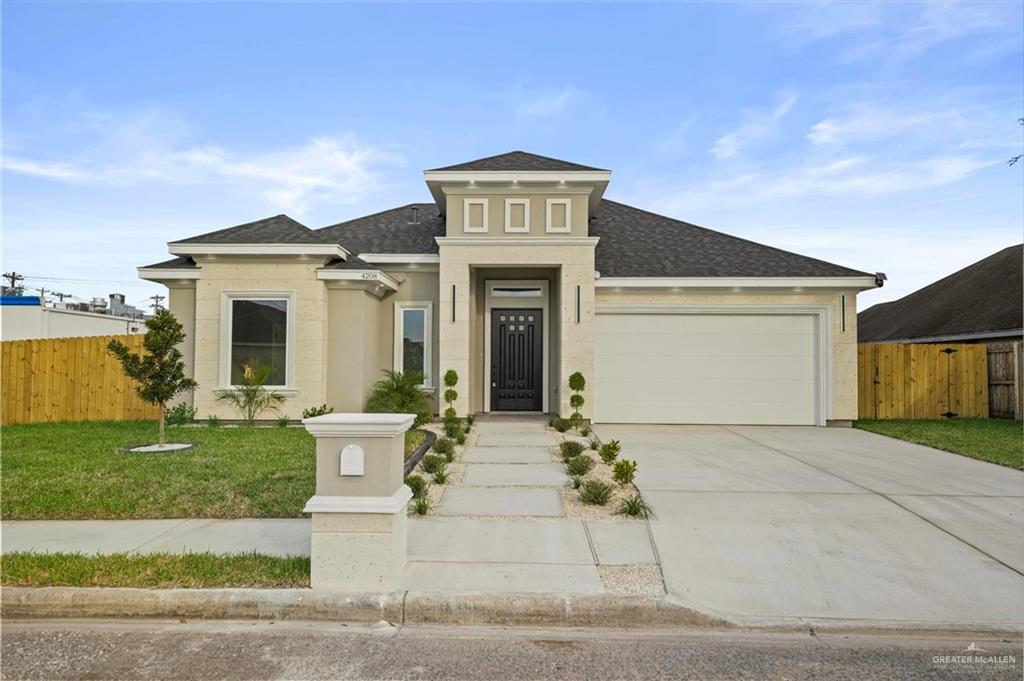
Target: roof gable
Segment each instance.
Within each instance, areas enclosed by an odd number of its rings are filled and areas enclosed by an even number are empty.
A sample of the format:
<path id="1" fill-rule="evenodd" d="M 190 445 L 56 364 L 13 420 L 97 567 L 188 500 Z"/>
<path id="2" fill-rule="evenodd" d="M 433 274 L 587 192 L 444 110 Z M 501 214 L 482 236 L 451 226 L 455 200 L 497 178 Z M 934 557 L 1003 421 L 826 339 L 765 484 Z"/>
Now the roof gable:
<path id="1" fill-rule="evenodd" d="M 173 244 L 213 243 L 230 244 L 253 244 L 278 243 L 283 244 L 324 243 L 317 233 L 286 215 L 282 214 L 251 222 L 210 232 L 171 242 Z"/>
<path id="2" fill-rule="evenodd" d="M 1024 326 L 1024 263 L 1024 243 L 1007 248 L 895 301 L 874 306 L 858 314 L 858 339 L 865 342 L 936 337 L 951 335 L 1019 330 Z"/>
<path id="3" fill-rule="evenodd" d="M 427 172 L 452 171 L 503 171 L 507 172 L 554 171 L 598 171 L 607 172 L 603 169 L 521 151 L 513 151 L 507 153 L 499 154 L 449 166 L 432 169 Z"/>

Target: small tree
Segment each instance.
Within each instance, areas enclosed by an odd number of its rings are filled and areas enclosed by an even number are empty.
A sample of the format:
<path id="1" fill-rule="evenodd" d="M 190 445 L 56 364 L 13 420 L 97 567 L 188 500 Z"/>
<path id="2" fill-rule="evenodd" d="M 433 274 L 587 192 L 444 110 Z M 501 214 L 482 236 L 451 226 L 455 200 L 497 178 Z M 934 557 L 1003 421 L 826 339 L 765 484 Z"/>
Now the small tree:
<path id="1" fill-rule="evenodd" d="M 444 376 L 444 383 L 446 387 L 443 397 L 448 405 L 444 415 L 445 419 L 453 419 L 458 416 L 452 404 L 458 399 L 458 394 L 455 388 L 459 380 L 457 372 L 452 369 L 448 369 Z"/>
<path id="2" fill-rule="evenodd" d="M 570 405 L 574 410 L 571 418 L 575 424 L 583 420 L 580 410 L 585 403 L 585 399 L 581 393 L 584 390 L 586 383 L 584 376 L 579 372 L 574 372 L 569 378 L 569 388 L 575 392 L 570 397 Z"/>
<path id="3" fill-rule="evenodd" d="M 108 351 L 119 360 L 126 375 L 137 382 L 136 392 L 143 401 L 160 406 L 159 436 L 158 441 L 161 446 L 165 444 L 165 416 L 166 404 L 181 392 L 195 389 L 198 385 L 194 380 L 185 376 L 182 354 L 176 347 L 186 339 L 182 326 L 169 310 L 159 308 L 153 318 L 145 322 L 147 329 L 143 342 L 147 354 L 141 355 L 132 351 L 120 341 L 112 340 L 108 345 Z"/>

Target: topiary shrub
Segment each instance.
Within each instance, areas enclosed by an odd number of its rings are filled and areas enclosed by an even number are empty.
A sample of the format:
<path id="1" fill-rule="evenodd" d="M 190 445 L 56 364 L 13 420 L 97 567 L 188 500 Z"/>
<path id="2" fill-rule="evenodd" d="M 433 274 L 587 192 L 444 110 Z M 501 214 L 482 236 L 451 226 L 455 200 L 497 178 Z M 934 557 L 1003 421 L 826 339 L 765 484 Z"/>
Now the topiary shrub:
<path id="1" fill-rule="evenodd" d="M 594 468 L 596 462 L 590 457 L 582 454 L 568 459 L 564 465 L 567 474 L 571 476 L 584 476 Z"/>
<path id="2" fill-rule="evenodd" d="M 594 505 L 605 505 L 611 498 L 614 492 L 614 487 L 607 483 L 597 480 L 591 479 L 583 482 L 579 489 L 580 498 L 584 503 Z"/>
<path id="3" fill-rule="evenodd" d="M 421 466 L 424 472 L 429 474 L 433 474 L 442 469 L 446 466 L 447 462 L 446 458 L 444 456 L 432 455 L 425 455 L 421 461 Z"/>
<path id="4" fill-rule="evenodd" d="M 404 482 L 411 490 L 414 498 L 419 498 L 425 496 L 429 487 L 427 481 L 420 475 L 413 474 L 413 475 L 406 476 Z"/>
<path id="5" fill-rule="evenodd" d="M 584 376 L 579 372 L 575 372 L 569 376 L 568 384 L 573 393 L 570 397 L 570 405 L 574 410 L 571 419 L 575 424 L 582 420 L 582 416 L 580 410 L 586 401 L 581 393 L 584 390 L 586 383 Z"/>
<path id="6" fill-rule="evenodd" d="M 567 460 L 582 454 L 584 447 L 580 442 L 573 440 L 567 440 L 560 443 L 560 449 L 563 460 Z"/>
<path id="7" fill-rule="evenodd" d="M 637 468 L 637 462 L 624 459 L 615 462 L 613 469 L 613 479 L 621 485 L 626 485 L 633 482 Z"/>

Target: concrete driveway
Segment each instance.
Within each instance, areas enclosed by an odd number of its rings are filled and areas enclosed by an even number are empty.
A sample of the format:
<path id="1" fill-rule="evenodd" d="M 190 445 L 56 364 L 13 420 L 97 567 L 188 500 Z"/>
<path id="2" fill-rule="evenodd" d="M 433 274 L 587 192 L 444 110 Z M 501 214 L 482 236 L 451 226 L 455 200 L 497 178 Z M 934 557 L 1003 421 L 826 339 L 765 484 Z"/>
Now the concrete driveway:
<path id="1" fill-rule="evenodd" d="M 838 428 L 600 425 L 595 428 L 602 440 L 620 439 L 625 457 L 639 461 L 637 485 L 658 513 L 651 525 L 670 597 L 681 604 L 747 624 L 809 620 L 877 620 L 939 625 L 964 624 L 1005 626 L 1023 621 L 1024 583 L 1024 473 L 859 430 Z"/>

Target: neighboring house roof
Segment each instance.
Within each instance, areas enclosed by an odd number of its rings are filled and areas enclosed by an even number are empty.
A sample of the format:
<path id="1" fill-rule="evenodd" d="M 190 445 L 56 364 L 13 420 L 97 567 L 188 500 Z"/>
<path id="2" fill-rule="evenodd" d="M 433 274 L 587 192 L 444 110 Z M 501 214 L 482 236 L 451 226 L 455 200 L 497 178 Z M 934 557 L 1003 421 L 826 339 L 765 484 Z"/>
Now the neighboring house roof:
<path id="1" fill-rule="evenodd" d="M 609 200 L 602 200 L 595 217 L 590 224 L 590 235 L 601 237 L 596 252 L 596 267 L 602 276 L 629 277 L 800 277 L 875 276 L 870 274 L 725 234 Z"/>
<path id="2" fill-rule="evenodd" d="M 281 214 L 275 216 L 182 239 L 171 243 L 175 244 L 210 243 L 253 244 L 260 243 L 323 243 L 317 233 L 286 215 Z"/>
<path id="3" fill-rule="evenodd" d="M 454 165 L 432 169 L 426 172 L 451 171 L 595 171 L 608 172 L 603 169 L 538 155 L 521 151 L 513 151 L 506 153 L 482 158 Z"/>
<path id="4" fill-rule="evenodd" d="M 1009 247 L 898 300 L 873 306 L 858 315 L 858 340 L 866 342 L 921 339 L 972 334 L 990 335 L 994 332 L 1018 332 L 1024 325 L 1024 263 L 1024 243 Z"/>
<path id="5" fill-rule="evenodd" d="M 142 269 L 195 269 L 197 267 L 194 261 L 191 257 L 176 257 L 168 260 L 144 266 Z"/>
<path id="6" fill-rule="evenodd" d="M 438 246 L 434 238 L 445 235 L 445 220 L 434 203 L 414 203 L 318 229 L 316 233 L 321 239 L 339 244 L 351 253 L 438 253 Z"/>

